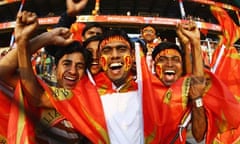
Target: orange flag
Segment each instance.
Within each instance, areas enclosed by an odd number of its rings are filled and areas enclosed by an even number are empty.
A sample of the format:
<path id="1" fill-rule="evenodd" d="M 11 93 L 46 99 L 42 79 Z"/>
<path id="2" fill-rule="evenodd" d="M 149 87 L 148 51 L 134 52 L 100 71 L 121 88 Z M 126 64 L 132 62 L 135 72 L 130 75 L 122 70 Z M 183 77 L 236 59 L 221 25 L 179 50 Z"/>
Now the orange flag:
<path id="1" fill-rule="evenodd" d="M 214 71 L 217 76 L 225 83 L 238 100 L 240 100 L 240 77 L 238 73 L 239 73 L 240 67 L 240 57 L 237 51 L 233 46 L 236 41 L 240 38 L 240 27 L 238 27 L 224 9 L 218 7 L 212 6 L 211 7 L 212 12 L 215 17 L 216 17 L 220 24 L 223 30 L 223 35 L 220 42 L 219 46 L 214 53 L 213 58 L 212 66 L 216 67 L 215 68 Z M 224 51 L 222 45 L 224 44 L 226 48 L 225 47 Z M 218 59 L 219 61 L 215 60 Z"/>
<path id="2" fill-rule="evenodd" d="M 222 27 L 223 35 L 226 39 L 227 40 L 226 42 L 226 46 L 231 46 L 233 44 L 239 39 L 240 35 L 240 27 L 237 26 L 225 10 L 219 7 L 213 5 L 212 4 L 210 8 L 212 13 L 218 21 L 221 27 Z"/>
<path id="3" fill-rule="evenodd" d="M 60 88 L 55 88 L 49 89 L 47 85 L 42 82 L 41 83 L 42 85 L 48 93 L 50 99 L 52 103 L 59 113 L 60 113 L 65 116 L 65 118 L 71 122 L 75 128 L 90 140 L 94 143 L 104 143 L 108 144 L 110 143 L 109 138 L 107 133 L 107 129 L 104 116 L 103 109 L 101 103 L 100 97 L 94 85 L 90 82 L 86 76 L 85 75 L 77 85 L 73 91 L 70 91 L 66 89 Z M 93 103 L 94 100 L 94 105 Z"/>
<path id="4" fill-rule="evenodd" d="M 36 143 L 34 139 L 34 131 L 33 122 L 35 121 L 32 116 L 32 114 L 36 114 L 33 107 L 30 108 L 26 100 L 23 96 L 22 87 L 20 81 L 17 84 L 15 91 L 14 96 L 11 103 L 10 113 L 9 117 L 8 130 L 8 136 L 7 138 L 8 144 L 34 144 Z"/>
<path id="5" fill-rule="evenodd" d="M 0 142 L 5 143 L 3 144 L 7 143 L 7 130 L 9 115 L 11 102 L 11 98 L 6 95 L 1 91 L 0 92 L 0 106 L 1 104 L 0 109 Z"/>

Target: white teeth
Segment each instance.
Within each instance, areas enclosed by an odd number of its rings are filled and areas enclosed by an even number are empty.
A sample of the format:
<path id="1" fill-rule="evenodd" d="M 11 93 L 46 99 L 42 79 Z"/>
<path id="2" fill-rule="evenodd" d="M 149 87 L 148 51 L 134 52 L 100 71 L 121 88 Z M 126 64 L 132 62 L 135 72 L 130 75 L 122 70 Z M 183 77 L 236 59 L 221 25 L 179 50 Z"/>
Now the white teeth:
<path id="1" fill-rule="evenodd" d="M 113 67 L 119 67 L 123 65 L 120 63 L 113 63 L 111 64 L 110 65 L 111 69 Z"/>
<path id="2" fill-rule="evenodd" d="M 92 65 L 98 65 L 100 63 L 96 62 L 92 62 Z"/>
<path id="3" fill-rule="evenodd" d="M 175 74 L 175 71 L 173 70 L 165 70 L 164 73 L 167 74 Z"/>
<path id="4" fill-rule="evenodd" d="M 75 78 L 69 77 L 65 77 L 65 79 L 73 81 L 77 79 Z"/>

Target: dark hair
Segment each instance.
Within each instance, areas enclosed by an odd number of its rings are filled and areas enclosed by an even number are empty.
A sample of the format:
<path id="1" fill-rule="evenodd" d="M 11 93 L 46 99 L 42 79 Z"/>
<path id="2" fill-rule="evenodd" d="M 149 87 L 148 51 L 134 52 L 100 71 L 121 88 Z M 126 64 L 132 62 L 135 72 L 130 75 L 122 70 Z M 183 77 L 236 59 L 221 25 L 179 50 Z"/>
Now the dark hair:
<path id="1" fill-rule="evenodd" d="M 97 41 L 101 41 L 102 40 L 102 36 L 98 35 L 94 35 L 96 36 L 93 36 L 87 39 L 83 42 L 83 47 L 86 48 L 86 47 L 90 42 Z"/>
<path id="2" fill-rule="evenodd" d="M 92 28 L 95 27 L 102 29 L 103 32 L 104 30 L 104 28 L 98 23 L 93 22 L 91 23 L 86 23 L 86 25 L 83 30 L 82 32 L 82 36 L 84 36 L 87 31 Z"/>
<path id="3" fill-rule="evenodd" d="M 102 40 L 100 40 L 99 46 L 102 42 L 102 41 L 111 37 L 117 36 L 121 36 L 123 38 L 130 44 L 130 48 L 133 49 L 134 49 L 134 47 L 133 43 L 130 39 L 128 35 L 124 30 L 120 29 L 112 29 L 105 31 L 103 35 L 101 36 L 103 37 Z"/>
<path id="4" fill-rule="evenodd" d="M 91 52 L 90 52 L 86 49 L 77 41 L 73 41 L 73 42 L 66 46 L 60 46 L 52 45 L 45 47 L 45 50 L 51 55 L 55 58 L 55 62 L 56 66 L 58 64 L 60 59 L 66 54 L 70 54 L 76 52 L 82 53 L 83 55 L 86 67 L 87 68 L 89 68 L 90 64 L 91 64 L 92 58 Z"/>
<path id="5" fill-rule="evenodd" d="M 183 74 L 185 74 L 185 65 L 184 52 L 179 46 L 172 42 L 162 42 L 160 43 L 156 46 L 155 47 L 152 53 L 152 59 L 154 60 L 157 55 L 157 54 L 166 49 L 173 49 L 177 50 L 180 54 L 183 62 L 182 64 L 183 70 Z"/>
<path id="6" fill-rule="evenodd" d="M 141 32 L 144 28 L 148 27 L 152 27 L 155 31 L 157 34 L 157 30 L 156 27 L 150 24 L 148 24 L 144 25 L 141 29 Z"/>

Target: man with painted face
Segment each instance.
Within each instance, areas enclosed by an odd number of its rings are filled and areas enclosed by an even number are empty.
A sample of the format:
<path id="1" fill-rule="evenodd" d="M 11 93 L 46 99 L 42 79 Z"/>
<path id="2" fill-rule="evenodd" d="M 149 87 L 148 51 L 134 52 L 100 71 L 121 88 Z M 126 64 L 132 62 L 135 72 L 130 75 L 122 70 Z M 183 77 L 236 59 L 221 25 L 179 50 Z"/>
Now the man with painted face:
<path id="1" fill-rule="evenodd" d="M 155 47 L 153 52 L 152 55 L 154 62 L 155 73 L 157 77 L 163 84 L 166 88 L 167 89 L 171 89 L 172 93 L 170 94 L 172 95 L 171 99 L 184 99 L 184 95 L 179 95 L 182 93 L 181 90 L 177 90 L 176 86 L 174 85 L 182 85 L 187 88 L 191 89 L 186 82 L 185 84 L 184 81 L 188 81 L 188 77 L 183 77 L 184 75 L 184 71 L 183 67 L 184 63 L 184 56 L 182 50 L 175 43 L 169 42 L 162 42 Z M 192 121 L 193 127 L 200 127 L 197 125 L 201 124 L 201 128 L 193 129 L 193 133 L 197 140 L 197 141 L 201 141 L 203 140 L 206 129 L 206 119 L 204 111 L 204 109 L 201 105 L 200 107 L 193 106 L 192 113 L 193 111 L 194 120 L 196 121 Z M 194 87 L 196 92 L 198 93 L 194 93 L 193 94 L 191 90 L 189 94 L 190 103 L 194 104 L 195 98 L 195 96 L 202 96 L 198 94 L 203 94 L 204 89 L 204 82 L 202 87 Z M 176 95 L 174 91 L 180 91 L 178 96 Z M 183 105 L 187 105 L 187 101 L 183 101 Z M 176 115 L 181 114 L 176 111 Z M 176 134 L 176 130 L 174 133 L 172 130 L 172 134 Z M 170 103 L 170 105 L 174 105 L 174 103 Z M 177 142 L 178 140 L 179 139 L 175 139 L 175 141 Z M 178 124 L 182 124 L 180 122 L 180 120 Z M 169 117 L 169 121 L 171 121 L 170 119 Z M 187 106 L 186 109 L 184 110 L 187 110 Z"/>
<path id="2" fill-rule="evenodd" d="M 236 127 L 239 125 L 239 121 L 235 118 L 227 117 L 230 115 L 234 116 L 235 112 L 227 110 L 230 107 L 239 110 L 236 100 L 226 87 L 212 74 L 204 70 L 204 67 L 202 59 L 200 44 L 200 33 L 194 22 L 190 21 L 179 24 L 177 28 L 177 33 L 180 39 L 185 45 L 185 49 L 191 47 L 191 52 L 192 60 L 189 61 L 191 55 L 184 55 L 182 50 L 175 43 L 167 42 L 163 42 L 157 45 L 154 49 L 152 56 L 155 63 L 154 67 L 156 73 L 156 77 L 163 83 L 158 86 L 163 95 L 158 95 L 157 100 L 157 104 L 162 102 L 161 109 L 161 122 L 160 130 L 164 132 L 161 133 L 161 139 L 159 143 L 186 143 L 186 127 L 191 119 L 191 131 L 194 138 L 198 143 L 204 140 L 205 143 L 212 143 L 214 138 L 219 130 L 223 130 L 230 129 L 229 124 L 234 124 L 231 126 Z M 190 62 L 192 67 L 188 69 L 188 75 L 185 75 L 185 61 Z M 219 125 L 214 125 L 217 121 L 222 123 Z M 220 125 L 225 127 L 227 129 L 220 129 Z M 224 90 L 219 93 L 219 89 Z M 222 119 L 222 114 L 226 116 Z M 222 105 L 223 100 L 225 104 Z M 191 54 L 188 51 L 187 54 Z"/>
<path id="3" fill-rule="evenodd" d="M 104 71 L 94 76 L 95 84 L 94 86 L 86 77 L 83 77 L 72 91 L 52 87 L 51 91 L 46 85 L 42 84 L 46 92 L 41 92 L 41 96 L 37 98 L 39 103 L 44 104 L 43 98 L 44 100 L 50 99 L 52 106 L 53 106 L 73 124 L 75 128 L 94 143 L 102 142 L 105 143 L 144 143 L 144 134 L 147 141 L 149 135 L 149 143 L 152 139 L 151 133 L 155 130 L 151 127 L 152 122 L 147 123 L 143 128 L 142 104 L 140 100 L 141 98 L 137 90 L 137 84 L 131 73 L 131 68 L 133 61 L 133 52 L 134 52 L 132 44 L 126 33 L 120 30 L 111 30 L 105 34 L 100 42 L 99 48 L 100 60 L 100 64 L 103 70 Z M 144 118 L 149 116 L 146 111 Z M 145 134 L 145 130 L 148 130 L 148 135 Z M 28 84 L 28 85 L 32 83 L 31 79 Z M 37 86 L 36 89 L 40 89 Z"/>

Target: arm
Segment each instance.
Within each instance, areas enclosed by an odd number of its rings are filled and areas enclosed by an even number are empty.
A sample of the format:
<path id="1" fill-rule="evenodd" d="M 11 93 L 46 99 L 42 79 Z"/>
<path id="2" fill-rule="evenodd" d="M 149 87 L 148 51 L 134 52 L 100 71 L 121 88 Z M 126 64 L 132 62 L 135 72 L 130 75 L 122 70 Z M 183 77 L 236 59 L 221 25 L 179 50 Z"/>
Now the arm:
<path id="1" fill-rule="evenodd" d="M 32 104 L 36 106 L 39 106 L 52 107 L 52 106 L 48 98 L 44 93 L 44 89 L 42 87 L 39 83 L 33 71 L 32 67 L 31 60 L 30 61 L 32 49 L 29 49 L 29 44 L 30 44 L 29 40 L 30 36 L 36 28 L 38 23 L 37 22 L 37 18 L 35 14 L 28 12 L 23 12 L 18 14 L 16 24 L 15 30 L 16 36 L 16 40 L 18 52 L 18 62 L 20 75 L 22 84 L 23 84 L 25 93 L 28 97 L 28 101 Z M 68 30 L 59 28 L 46 33 L 41 36 L 41 39 L 35 39 L 36 44 L 37 43 L 46 44 L 64 44 L 62 45 L 68 44 L 73 41 L 70 38 L 69 40 L 70 34 Z M 52 39 L 51 43 L 49 43 L 50 41 L 45 39 Z M 44 42 L 38 40 L 40 40 L 47 40 Z"/>
<path id="2" fill-rule="evenodd" d="M 72 35 L 71 34 L 67 28 L 55 28 L 49 32 L 45 32 L 35 37 L 30 40 L 28 45 L 28 49 L 30 49 L 31 54 L 35 53 L 37 50 L 45 46 L 50 45 L 66 45 L 72 42 L 72 39 L 68 38 Z M 13 88 L 15 88 L 16 83 L 19 78 L 19 75 L 17 71 L 18 67 L 18 59 L 17 61 L 18 52 L 17 48 L 14 48 L 5 56 L 0 60 L 0 68 L 1 66 L 0 73 L 0 79 L 7 84 Z M 8 64 L 10 63 L 11 65 Z"/>
<path id="3" fill-rule="evenodd" d="M 205 86 L 204 69 L 201 52 L 200 43 L 200 33 L 195 23 L 191 21 L 187 22 L 189 23 L 183 24 L 182 23 L 182 28 L 181 30 L 184 35 L 189 39 L 191 45 L 192 59 L 192 68 L 193 66 L 192 73 L 192 78 L 189 93 L 189 98 L 193 105 L 192 110 L 192 132 L 195 139 L 199 142 L 203 140 L 207 129 L 207 121 L 204 108 L 203 106 L 199 107 L 196 107 L 195 103 L 197 99 L 202 97 L 203 95 Z"/>
<path id="4" fill-rule="evenodd" d="M 182 47 L 184 51 L 185 67 L 184 65 L 186 72 L 186 74 L 192 74 L 192 67 L 191 52 L 191 47 L 189 39 L 182 33 L 182 25 L 178 24 L 177 27 L 177 28 L 176 32 L 180 41 Z"/>
<path id="5" fill-rule="evenodd" d="M 67 0 L 66 3 L 67 8 L 66 12 L 63 13 L 60 18 L 57 25 L 54 27 L 65 27 L 70 28 L 72 24 L 76 21 L 76 17 L 79 12 L 83 9 L 84 9 L 88 1 L 89 0 L 79 0 L 78 2 L 74 2 L 74 0 Z"/>

